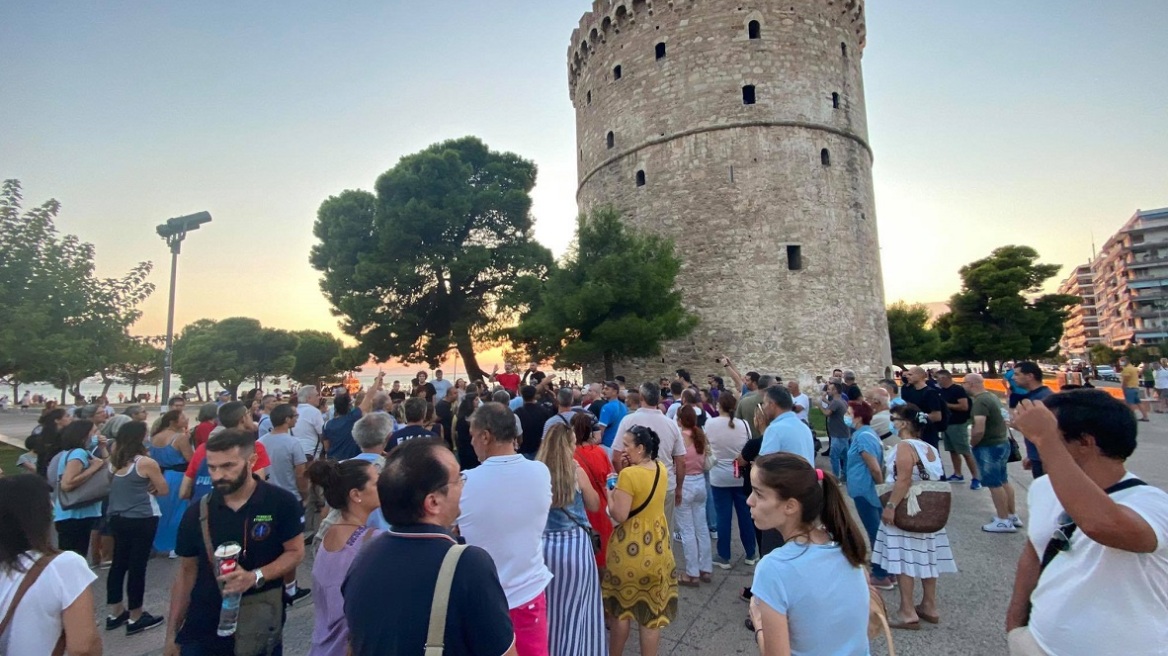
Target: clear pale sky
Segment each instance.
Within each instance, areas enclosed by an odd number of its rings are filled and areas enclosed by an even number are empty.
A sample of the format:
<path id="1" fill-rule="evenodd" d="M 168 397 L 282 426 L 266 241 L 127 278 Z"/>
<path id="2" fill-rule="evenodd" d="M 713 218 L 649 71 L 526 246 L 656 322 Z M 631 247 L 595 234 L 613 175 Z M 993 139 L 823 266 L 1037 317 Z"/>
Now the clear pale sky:
<path id="1" fill-rule="evenodd" d="M 55 197 L 64 204 L 58 227 L 96 245 L 98 274 L 119 275 L 140 260 L 153 260 L 156 290 L 135 333 L 163 333 L 170 257 L 153 226 L 170 217 L 208 209 L 215 221 L 189 236 L 180 259 L 177 326 L 202 317 L 252 316 L 278 328 L 338 330 L 307 261 L 316 209 L 324 198 L 348 188 L 367 188 L 400 158 L 443 139 L 477 134 L 496 150 L 511 150 L 537 162 L 536 237 L 560 255 L 570 239 L 576 213 L 574 112 L 567 95 L 566 56 L 570 34 L 590 0 L 490 0 L 303 2 L 75 2 L 6 0 L 0 10 L 0 176 L 23 180 L 27 207 Z M 958 288 L 957 267 L 1007 243 L 1030 243 L 1046 261 L 1074 266 L 1090 256 L 1092 232 L 1099 245 L 1135 211 L 1168 205 L 1168 1 L 1142 0 L 1105 3 L 1086 0 L 868 0 L 868 45 L 863 59 L 887 300 L 943 301 Z"/>

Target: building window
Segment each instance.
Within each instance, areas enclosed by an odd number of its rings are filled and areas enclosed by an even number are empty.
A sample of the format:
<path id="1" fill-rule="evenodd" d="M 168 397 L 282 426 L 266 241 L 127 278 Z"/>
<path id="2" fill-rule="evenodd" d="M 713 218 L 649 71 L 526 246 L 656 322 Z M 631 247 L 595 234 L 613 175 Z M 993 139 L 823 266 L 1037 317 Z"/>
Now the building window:
<path id="1" fill-rule="evenodd" d="M 752 105 L 756 103 L 756 91 L 754 85 L 747 85 L 742 87 L 743 104 L 748 105 Z"/>
<path id="2" fill-rule="evenodd" d="M 757 40 L 761 38 L 761 26 L 760 22 L 756 20 L 753 20 L 748 23 L 748 38 L 752 40 Z"/>
<path id="3" fill-rule="evenodd" d="M 641 187 L 645 186 L 646 182 L 646 176 L 644 170 L 637 170 L 635 177 L 635 182 L 637 187 Z"/>
<path id="4" fill-rule="evenodd" d="M 611 150 L 615 144 L 615 139 L 613 131 L 609 131 L 606 136 L 606 147 Z"/>
<path id="5" fill-rule="evenodd" d="M 655 54 L 656 60 L 660 60 L 665 58 L 666 54 L 666 45 L 664 42 L 656 43 L 655 50 Z"/>
<path id="6" fill-rule="evenodd" d="M 841 43 L 841 49 L 842 57 L 846 59 L 848 55 L 846 43 L 842 42 Z"/>
<path id="7" fill-rule="evenodd" d="M 801 246 L 797 245 L 786 245 L 787 257 L 787 262 L 788 270 L 795 271 L 801 270 L 803 267 L 801 256 Z"/>
<path id="8" fill-rule="evenodd" d="M 616 81 L 621 79 L 622 75 L 622 68 L 619 64 L 613 68 L 613 80 Z"/>
<path id="9" fill-rule="evenodd" d="M 586 97 L 586 103 L 590 105 L 592 101 L 592 95 L 591 91 L 588 91 Z"/>
<path id="10" fill-rule="evenodd" d="M 832 99 L 833 109 L 840 109 L 840 94 L 833 91 L 832 95 Z M 589 98 L 590 100 L 590 93 Z"/>
<path id="11" fill-rule="evenodd" d="M 821 150 L 821 164 L 826 167 L 832 166 L 831 165 L 830 153 L 828 149 L 825 148 Z"/>

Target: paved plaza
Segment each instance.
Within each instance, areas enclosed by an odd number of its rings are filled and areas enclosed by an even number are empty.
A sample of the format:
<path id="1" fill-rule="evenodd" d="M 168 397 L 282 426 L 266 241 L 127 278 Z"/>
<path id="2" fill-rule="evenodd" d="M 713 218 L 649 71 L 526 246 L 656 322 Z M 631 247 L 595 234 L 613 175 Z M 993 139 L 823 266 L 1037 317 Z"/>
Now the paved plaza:
<path id="1" fill-rule="evenodd" d="M 920 632 L 894 631 L 897 654 L 929 656 L 1005 655 L 1004 614 L 1011 590 L 1015 562 L 1027 536 L 1024 531 L 1011 535 L 992 535 L 979 530 L 993 512 L 988 490 L 970 491 L 967 484 L 954 487 L 953 513 L 947 526 L 960 574 L 943 576 L 939 584 L 940 626 L 924 625 Z M 663 633 L 661 655 L 718 656 L 733 654 L 757 654 L 752 634 L 742 626 L 748 606 L 737 597 L 742 587 L 750 584 L 752 569 L 742 563 L 743 552 L 735 536 L 733 548 L 735 565 L 729 572 L 715 568 L 713 582 L 694 589 L 681 587 L 678 617 Z M 1128 467 L 1150 484 L 1168 489 L 1168 415 L 1153 415 L 1151 424 L 1140 423 L 1139 446 Z M 117 656 L 160 655 L 165 631 L 161 628 L 129 639 L 120 631 L 105 633 L 105 653 Z M 176 563 L 163 557 L 150 561 L 145 609 L 157 614 L 168 614 L 168 593 Z M 309 652 L 313 620 L 313 605 L 305 604 L 290 611 L 285 631 L 285 655 L 301 656 Z M 0 414 L 0 433 L 9 437 L 8 443 L 21 443 L 34 424 L 35 415 L 10 412 Z M 1011 466 L 1011 481 L 1017 486 L 1021 518 L 1029 520 L 1025 499 L 1031 476 L 1017 464 Z M 104 616 L 105 573 L 102 569 L 94 586 L 99 618 Z M 300 582 L 311 586 L 311 555 L 300 566 Z M 873 654 L 887 654 L 883 638 L 873 644 Z M 895 609 L 896 591 L 885 593 L 885 600 Z M 638 654 L 635 634 L 630 640 L 627 653 Z M 818 466 L 829 467 L 823 457 Z"/>

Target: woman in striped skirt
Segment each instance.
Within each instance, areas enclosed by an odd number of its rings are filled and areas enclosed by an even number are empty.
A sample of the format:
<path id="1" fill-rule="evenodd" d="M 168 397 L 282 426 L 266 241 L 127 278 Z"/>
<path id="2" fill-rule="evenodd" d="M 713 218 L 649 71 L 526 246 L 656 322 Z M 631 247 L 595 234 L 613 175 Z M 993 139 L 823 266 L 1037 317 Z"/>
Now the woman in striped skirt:
<path id="1" fill-rule="evenodd" d="M 542 539 L 545 563 L 554 576 L 547 589 L 549 653 L 558 656 L 603 656 L 608 654 L 608 643 L 605 632 L 597 566 L 590 537 L 590 525 L 585 510 L 595 512 L 600 506 L 599 496 L 590 483 L 586 474 L 573 457 L 575 446 L 574 434 L 568 425 L 562 424 L 551 428 L 541 445 L 536 458 L 547 466 L 551 474 L 553 501 Z"/>

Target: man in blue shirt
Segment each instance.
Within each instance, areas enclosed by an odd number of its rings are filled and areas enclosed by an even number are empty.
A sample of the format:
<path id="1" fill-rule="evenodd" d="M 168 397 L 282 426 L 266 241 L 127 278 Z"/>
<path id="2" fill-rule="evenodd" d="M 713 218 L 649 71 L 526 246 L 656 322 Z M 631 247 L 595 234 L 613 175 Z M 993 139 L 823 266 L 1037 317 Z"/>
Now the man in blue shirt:
<path id="1" fill-rule="evenodd" d="M 619 398 L 620 386 L 614 381 L 607 381 L 604 385 L 603 393 L 606 401 L 601 409 L 598 426 L 603 430 L 602 442 L 605 447 L 611 448 L 616 436 L 618 427 L 621 421 L 627 413 L 627 407 Z"/>
<path id="2" fill-rule="evenodd" d="M 814 466 L 815 452 L 814 448 L 815 438 L 810 428 L 799 420 L 794 410 L 793 398 L 785 386 L 776 384 L 766 388 L 762 406 L 763 413 L 768 423 L 763 423 L 761 417 L 756 426 L 763 434 L 760 456 L 780 452 L 786 452 L 801 456 Z"/>
<path id="3" fill-rule="evenodd" d="M 1021 400 L 1030 400 L 1036 403 L 1041 402 L 1054 393 L 1043 382 L 1043 376 L 1041 368 L 1034 362 L 1024 361 L 1016 364 L 1013 369 L 1015 383 L 1026 391 Z M 1024 442 L 1026 453 L 1026 457 L 1023 462 L 1024 468 L 1029 468 L 1033 477 L 1037 479 L 1045 474 L 1040 454 L 1035 444 L 1024 435 Z"/>

